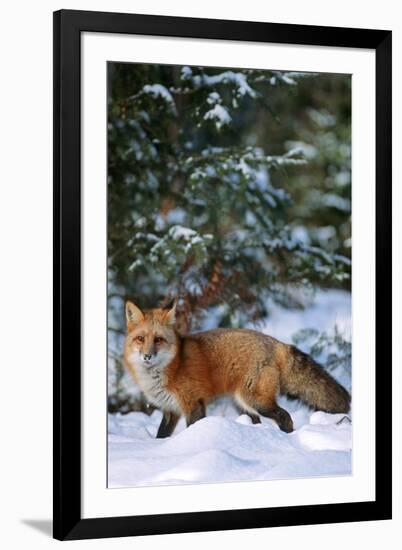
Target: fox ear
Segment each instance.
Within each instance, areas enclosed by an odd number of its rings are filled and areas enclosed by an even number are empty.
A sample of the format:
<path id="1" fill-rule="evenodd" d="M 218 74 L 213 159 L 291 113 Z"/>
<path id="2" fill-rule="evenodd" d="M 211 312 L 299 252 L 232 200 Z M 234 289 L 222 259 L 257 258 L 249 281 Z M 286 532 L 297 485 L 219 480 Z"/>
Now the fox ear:
<path id="1" fill-rule="evenodd" d="M 168 305 L 163 308 L 166 312 L 164 317 L 165 321 L 166 324 L 170 325 L 174 325 L 176 321 L 176 313 L 177 299 L 173 299 Z"/>
<path id="2" fill-rule="evenodd" d="M 125 308 L 126 313 L 126 317 L 127 327 L 129 328 L 133 326 L 138 324 L 144 320 L 144 315 L 140 309 L 134 304 L 132 302 L 128 301 Z"/>

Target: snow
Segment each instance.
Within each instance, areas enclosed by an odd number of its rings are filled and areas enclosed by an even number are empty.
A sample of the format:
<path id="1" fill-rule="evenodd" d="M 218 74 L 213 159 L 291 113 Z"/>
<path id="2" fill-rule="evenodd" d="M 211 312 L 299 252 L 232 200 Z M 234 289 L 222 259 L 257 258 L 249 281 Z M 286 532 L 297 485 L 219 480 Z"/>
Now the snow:
<path id="1" fill-rule="evenodd" d="M 334 116 L 324 109 L 319 111 L 311 108 L 307 111 L 310 117 L 319 127 L 325 128 L 335 126 L 336 122 L 336 118 Z"/>
<path id="2" fill-rule="evenodd" d="M 163 414 L 156 410 L 150 417 L 143 413 L 137 412 L 124 415 L 109 415 L 109 456 L 108 487 L 114 487 L 250 480 L 255 480 L 313 476 L 343 475 L 351 473 L 351 423 L 338 423 L 338 415 L 328 415 L 321 424 L 309 423 L 290 434 L 284 434 L 270 419 L 263 419 L 261 424 L 253 425 L 247 415 L 238 416 L 233 410 L 229 416 L 209 416 L 186 428 L 182 419 L 173 436 L 166 439 L 154 439 Z"/>
<path id="3" fill-rule="evenodd" d="M 173 435 L 166 439 L 154 439 L 162 417 L 161 411 L 156 410 L 149 416 L 141 412 L 134 412 L 124 415 L 117 413 L 108 415 L 109 446 L 108 451 L 108 487 L 119 487 L 185 484 L 249 480 L 264 480 L 319 476 L 351 475 L 352 425 L 349 417 L 342 414 L 328 414 L 320 411 L 314 412 L 299 402 L 280 397 L 278 402 L 291 413 L 296 431 L 289 434 L 283 433 L 271 419 L 262 418 L 262 424 L 253 425 L 248 415 L 240 415 L 230 400 L 223 398 L 208 406 L 207 417 L 186 428 L 184 419 L 180 420 Z M 333 331 L 335 323 L 343 336 L 351 338 L 351 298 L 349 293 L 339 290 L 317 291 L 314 300 L 303 310 L 291 311 L 272 305 L 270 317 L 256 328 L 289 343 L 292 335 L 300 329 L 313 328 L 329 332 Z M 334 371 L 334 375 L 350 388 L 350 380 L 345 380 Z"/>
<path id="4" fill-rule="evenodd" d="M 176 108 L 174 100 L 171 94 L 168 89 L 164 86 L 160 84 L 148 84 L 143 87 L 143 92 L 150 95 L 154 98 L 159 98 L 163 99 L 173 112 L 176 112 Z"/>
<path id="5" fill-rule="evenodd" d="M 308 230 L 305 226 L 301 225 L 297 225 L 299 226 L 294 226 L 291 231 L 291 236 L 293 240 L 302 243 L 306 245 L 310 245 L 310 239 L 309 235 Z"/>
<path id="6" fill-rule="evenodd" d="M 340 290 L 318 290 L 315 295 L 311 297 L 310 304 L 303 310 L 284 310 L 280 307 L 274 304 L 270 306 L 270 316 L 265 320 L 263 324 L 258 325 L 258 330 L 271 335 L 280 340 L 289 343 L 292 341 L 292 335 L 302 329 L 311 328 L 315 328 L 322 332 L 333 332 L 335 324 L 343 336 L 349 339 L 351 338 L 352 321 L 351 316 L 351 297 L 350 293 Z"/>
<path id="7" fill-rule="evenodd" d="M 182 79 L 186 79 L 190 78 L 192 74 L 192 70 L 191 68 L 187 66 L 183 66 L 181 70 L 181 77 Z"/>
<path id="8" fill-rule="evenodd" d="M 309 73 L 295 72 L 293 71 L 289 72 L 277 71 L 273 71 L 273 76 L 270 77 L 269 81 L 272 86 L 276 86 L 277 84 L 282 83 L 293 86 L 297 85 L 297 79 L 303 78 L 312 74 L 313 73 Z M 261 76 L 260 80 L 264 80 L 266 78 Z"/>
<path id="9" fill-rule="evenodd" d="M 185 210 L 183 208 L 177 207 L 168 212 L 166 219 L 169 224 L 179 224 L 183 223 L 186 218 L 187 214 Z"/>
<path id="10" fill-rule="evenodd" d="M 217 128 L 218 129 L 222 128 L 225 125 L 229 124 L 231 121 L 231 117 L 226 109 L 220 104 L 216 104 L 213 108 L 207 111 L 204 116 L 204 120 L 210 120 L 214 121 Z"/>
<path id="11" fill-rule="evenodd" d="M 221 103 L 221 96 L 216 92 L 210 92 L 207 98 L 207 103 L 211 105 L 214 105 L 218 103 Z"/>
<path id="12" fill-rule="evenodd" d="M 346 213 L 350 212 L 351 208 L 351 204 L 350 200 L 331 193 L 328 193 L 322 196 L 322 202 L 325 206 L 335 208 L 341 211 Z"/>
<path id="13" fill-rule="evenodd" d="M 205 74 L 192 76 L 193 85 L 198 88 L 202 86 L 210 87 L 222 84 L 232 84 L 236 86 L 238 96 L 248 96 L 255 98 L 257 94 L 248 83 L 246 75 L 240 72 L 236 72 L 229 70 L 217 75 L 209 75 Z M 182 78 L 187 79 L 191 78 L 191 72 L 182 70 Z"/>
<path id="14" fill-rule="evenodd" d="M 186 240 L 192 239 L 193 237 L 197 236 L 197 232 L 195 230 L 182 226 L 178 225 L 174 225 L 176 226 L 171 227 L 169 231 L 170 236 L 175 240 L 178 240 L 182 238 Z"/>
<path id="15" fill-rule="evenodd" d="M 300 141 L 288 141 L 284 144 L 289 150 L 295 149 L 300 151 L 306 159 L 311 160 L 317 158 L 318 154 L 318 150 L 314 145 L 310 144 Z"/>
<path id="16" fill-rule="evenodd" d="M 213 236 L 210 234 L 199 235 L 195 230 L 179 225 L 174 225 L 169 230 L 169 237 L 176 241 L 183 240 L 189 242 L 190 248 L 195 245 L 200 244 L 204 244 L 208 241 L 212 240 Z"/>

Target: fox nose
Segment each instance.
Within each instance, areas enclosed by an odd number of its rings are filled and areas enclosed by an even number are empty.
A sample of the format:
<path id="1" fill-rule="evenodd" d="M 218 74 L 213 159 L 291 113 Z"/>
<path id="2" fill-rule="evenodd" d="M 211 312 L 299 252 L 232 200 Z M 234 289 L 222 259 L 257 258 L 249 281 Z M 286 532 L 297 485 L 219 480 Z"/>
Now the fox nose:
<path id="1" fill-rule="evenodd" d="M 148 353 L 147 353 L 143 355 L 145 361 L 146 360 L 150 360 L 152 358 L 152 354 Z"/>

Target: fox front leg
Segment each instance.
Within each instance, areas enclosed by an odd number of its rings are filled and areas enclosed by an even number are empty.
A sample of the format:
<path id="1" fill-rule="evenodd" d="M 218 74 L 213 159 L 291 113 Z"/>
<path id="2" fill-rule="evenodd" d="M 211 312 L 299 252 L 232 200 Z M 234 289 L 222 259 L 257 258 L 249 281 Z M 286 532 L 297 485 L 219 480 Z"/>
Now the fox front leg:
<path id="1" fill-rule="evenodd" d="M 194 408 L 187 414 L 186 415 L 186 419 L 187 427 L 201 419 L 205 417 L 206 413 L 205 406 L 202 400 L 198 401 Z"/>
<path id="2" fill-rule="evenodd" d="M 180 416 L 175 413 L 171 412 L 163 412 L 163 417 L 157 433 L 156 438 L 165 438 L 170 436 L 173 432 L 176 426 Z"/>

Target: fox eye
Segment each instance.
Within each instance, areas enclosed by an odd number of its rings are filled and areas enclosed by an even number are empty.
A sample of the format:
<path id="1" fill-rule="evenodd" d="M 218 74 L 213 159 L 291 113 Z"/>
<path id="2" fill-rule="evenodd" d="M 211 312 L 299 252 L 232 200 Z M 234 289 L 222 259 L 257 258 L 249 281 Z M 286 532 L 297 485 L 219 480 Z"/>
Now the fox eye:
<path id="1" fill-rule="evenodd" d="M 134 339 L 137 340 L 139 342 L 143 343 L 144 341 L 144 337 L 142 336 L 138 336 Z"/>
<path id="2" fill-rule="evenodd" d="M 154 343 L 158 344 L 163 342 L 164 340 L 164 338 L 159 336 L 157 336 L 156 338 L 155 336 Z"/>

